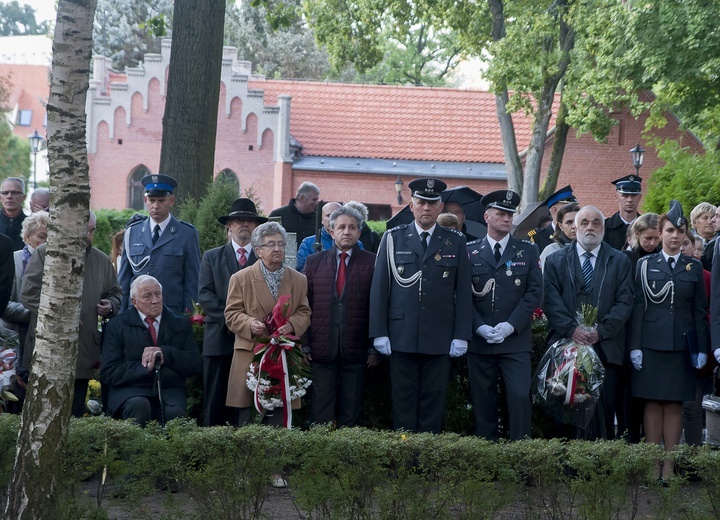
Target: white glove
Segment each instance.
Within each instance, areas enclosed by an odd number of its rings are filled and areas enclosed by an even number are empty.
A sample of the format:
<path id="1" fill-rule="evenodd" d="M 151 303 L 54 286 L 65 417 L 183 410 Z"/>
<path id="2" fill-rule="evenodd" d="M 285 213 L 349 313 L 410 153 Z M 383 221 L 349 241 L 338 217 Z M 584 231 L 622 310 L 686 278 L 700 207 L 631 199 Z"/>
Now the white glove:
<path id="1" fill-rule="evenodd" d="M 708 355 L 704 353 L 698 353 L 697 356 L 697 364 L 696 368 L 698 369 L 702 369 L 707 363 L 708 357 Z"/>
<path id="2" fill-rule="evenodd" d="M 713 353 L 716 360 L 720 363 L 720 348 L 716 348 Z"/>
<path id="3" fill-rule="evenodd" d="M 391 346 L 390 342 L 389 337 L 376 337 L 373 342 L 374 347 L 380 354 L 388 356 L 391 354 Z"/>
<path id="4" fill-rule="evenodd" d="M 496 329 L 488 325 L 482 325 L 476 330 L 476 334 L 481 337 L 487 342 L 491 344 L 500 343 L 504 338 L 501 337 L 496 330 Z"/>
<path id="5" fill-rule="evenodd" d="M 642 350 L 639 349 L 635 349 L 630 351 L 630 359 L 632 364 L 635 369 L 639 371 L 642 367 L 642 363 L 643 355 Z"/>
<path id="6" fill-rule="evenodd" d="M 467 352 L 468 344 L 467 340 L 453 339 L 451 343 L 449 355 L 454 358 L 455 357 L 459 357 L 463 355 Z"/>
<path id="7" fill-rule="evenodd" d="M 502 338 L 505 339 L 515 331 L 514 327 L 508 322 L 501 322 L 495 326 L 495 329 Z"/>

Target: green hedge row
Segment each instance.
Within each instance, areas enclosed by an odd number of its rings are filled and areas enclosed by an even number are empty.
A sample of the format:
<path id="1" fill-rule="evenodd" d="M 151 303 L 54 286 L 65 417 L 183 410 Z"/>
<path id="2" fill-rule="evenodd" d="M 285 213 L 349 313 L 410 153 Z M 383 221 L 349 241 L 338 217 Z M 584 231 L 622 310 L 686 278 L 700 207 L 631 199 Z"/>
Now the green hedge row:
<path id="1" fill-rule="evenodd" d="M 176 420 L 163 429 L 154 424 L 143 430 L 130 423 L 101 418 L 73 419 L 65 452 L 64 518 L 106 518 L 108 498 L 121 487 L 128 504 L 156 491 L 159 485 L 176 482 L 194 499 L 193 513 L 175 505 L 174 518 L 259 518 L 270 492 L 269 475 L 282 471 L 287 476 L 296 508 L 312 518 L 375 519 L 480 518 L 634 518 L 639 514 L 656 518 L 717 518 L 720 511 L 720 453 L 709 448 L 677 450 L 677 466 L 701 479 L 699 484 L 685 485 L 685 477 L 678 477 L 667 489 L 650 478 L 661 449 L 653 445 L 628 445 L 622 442 L 546 441 L 535 440 L 512 443 L 492 443 L 472 437 L 423 434 L 414 435 L 358 429 L 332 430 L 320 427 L 305 431 L 253 426 L 237 429 L 226 427 L 200 428 L 191 421 Z M 7 448 L 0 452 L 0 484 L 6 485 L 9 480 L 19 419 L 6 413 L 0 417 L 0 440 Z M 96 478 L 99 498 L 92 502 L 77 491 L 80 481 Z"/>

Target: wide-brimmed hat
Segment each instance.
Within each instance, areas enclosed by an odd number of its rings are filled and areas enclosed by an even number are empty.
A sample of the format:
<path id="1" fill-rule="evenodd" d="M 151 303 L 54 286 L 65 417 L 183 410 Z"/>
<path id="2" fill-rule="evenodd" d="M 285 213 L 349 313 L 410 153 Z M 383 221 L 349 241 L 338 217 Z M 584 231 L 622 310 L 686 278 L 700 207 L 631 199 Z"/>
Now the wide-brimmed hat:
<path id="1" fill-rule="evenodd" d="M 228 215 L 218 217 L 219 222 L 224 225 L 229 221 L 234 219 L 255 221 L 261 224 L 268 221 L 267 217 L 260 216 L 257 214 L 256 207 L 253 201 L 247 198 L 239 198 L 232 202 Z"/>

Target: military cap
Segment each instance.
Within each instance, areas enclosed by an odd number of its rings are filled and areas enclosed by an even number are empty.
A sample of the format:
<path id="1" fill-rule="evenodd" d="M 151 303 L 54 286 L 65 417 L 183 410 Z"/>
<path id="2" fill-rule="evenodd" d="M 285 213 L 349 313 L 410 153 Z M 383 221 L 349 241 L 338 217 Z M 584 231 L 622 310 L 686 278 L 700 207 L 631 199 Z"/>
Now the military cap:
<path id="1" fill-rule="evenodd" d="M 411 181 L 408 185 L 411 191 L 413 197 L 414 197 L 430 201 L 441 201 L 441 194 L 447 187 L 446 183 L 437 179 L 429 178 L 424 179 L 418 179 Z"/>
<path id="2" fill-rule="evenodd" d="M 679 228 L 688 223 L 688 222 L 683 213 L 683 209 L 681 203 L 676 200 L 670 200 L 670 208 L 666 215 L 669 221 L 674 227 Z"/>
<path id="3" fill-rule="evenodd" d="M 641 185 L 642 179 L 638 175 L 634 174 L 630 174 L 612 181 L 610 182 L 616 187 L 616 191 L 620 193 L 629 194 L 637 194 L 641 193 Z"/>
<path id="4" fill-rule="evenodd" d="M 177 181 L 173 178 L 167 175 L 161 174 L 153 174 L 144 176 L 141 180 L 141 184 L 145 187 L 145 195 L 149 196 L 162 197 L 172 194 L 173 190 L 177 185 Z"/>
<path id="5" fill-rule="evenodd" d="M 241 220 L 254 221 L 260 224 L 267 222 L 268 218 L 260 216 L 257 213 L 255 204 L 251 199 L 245 198 L 237 198 L 232 204 L 228 215 L 218 217 L 218 221 L 222 224 L 225 224 L 229 221 L 234 219 Z"/>
<path id="6" fill-rule="evenodd" d="M 486 194 L 481 200 L 481 202 L 485 208 L 492 208 L 513 213 L 515 212 L 521 200 L 520 195 L 510 190 L 498 190 Z"/>
<path id="7" fill-rule="evenodd" d="M 568 185 L 558 190 L 546 199 L 545 204 L 548 208 L 553 206 L 558 203 L 576 203 L 578 202 L 577 198 L 573 195 L 573 191 L 571 185 Z"/>

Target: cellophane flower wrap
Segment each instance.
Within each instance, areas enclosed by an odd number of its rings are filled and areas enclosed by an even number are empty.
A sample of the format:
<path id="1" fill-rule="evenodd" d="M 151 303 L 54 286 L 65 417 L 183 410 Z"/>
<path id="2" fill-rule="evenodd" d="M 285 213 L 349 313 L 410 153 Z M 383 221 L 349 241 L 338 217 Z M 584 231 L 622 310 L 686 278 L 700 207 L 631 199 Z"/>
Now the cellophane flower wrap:
<path id="1" fill-rule="evenodd" d="M 284 418 L 284 426 L 290 429 L 292 422 L 292 413 L 291 400 L 304 396 L 311 383 L 309 368 L 301 349 L 299 338 L 291 334 L 279 334 L 278 329 L 287 323 L 292 312 L 289 301 L 290 295 L 281 295 L 272 311 L 263 320 L 270 336 L 254 338 L 257 343 L 254 349 L 255 356 L 247 374 L 247 386 L 254 394 L 255 409 L 262 414 L 278 409 L 282 409 Z"/>
<path id="2" fill-rule="evenodd" d="M 583 428 L 587 428 L 599 399 L 604 379 L 605 370 L 594 348 L 590 345 L 577 343 L 571 339 L 565 338 L 553 344 L 547 351 L 539 363 L 534 377 L 533 392 L 533 401 L 538 404 L 553 418 L 561 422 Z M 597 308 L 584 304 L 578 314 L 578 320 L 582 327 L 589 331 L 597 330 Z"/>

